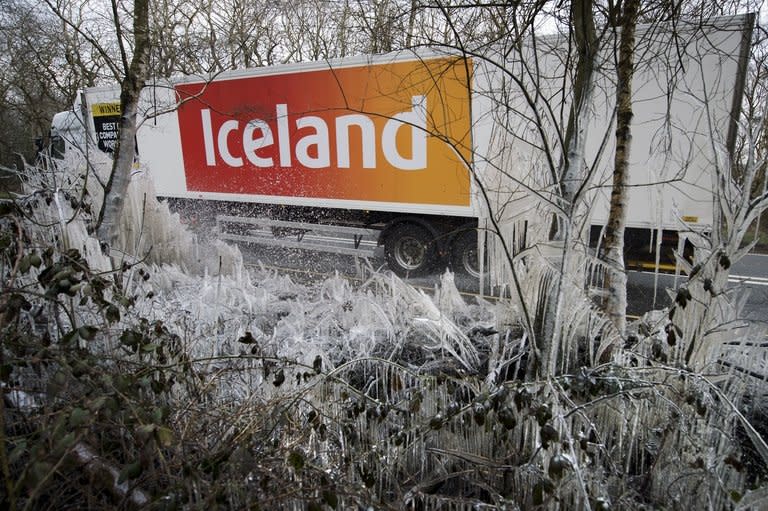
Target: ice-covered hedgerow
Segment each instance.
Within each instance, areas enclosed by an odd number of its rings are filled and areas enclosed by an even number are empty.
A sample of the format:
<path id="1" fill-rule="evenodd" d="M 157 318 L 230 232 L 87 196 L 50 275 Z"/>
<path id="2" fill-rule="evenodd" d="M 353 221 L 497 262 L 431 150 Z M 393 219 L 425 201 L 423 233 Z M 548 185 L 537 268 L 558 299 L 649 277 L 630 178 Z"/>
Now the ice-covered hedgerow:
<path id="1" fill-rule="evenodd" d="M 759 385 L 726 370 L 713 375 L 683 364 L 687 351 L 672 342 L 675 325 L 696 341 L 689 300 L 650 319 L 604 364 L 580 354 L 596 342 L 574 320 L 563 329 L 564 342 L 573 347 L 565 372 L 536 380 L 529 368 L 531 339 L 516 303 L 463 298 L 447 273 L 429 294 L 387 273 L 372 272 L 353 282 L 338 275 L 304 285 L 262 266 L 245 266 L 237 248 L 197 240 L 163 204 L 155 201 L 139 173 L 132 185 L 121 244 L 106 251 L 89 234 L 95 193 L 82 194 L 86 173 L 52 189 L 30 178 L 25 195 L 2 202 L 2 363 L 4 436 L 0 455 L 6 496 L 15 507 L 57 507 L 61 503 L 107 509 L 119 506 L 195 509 L 205 507 L 284 509 L 373 507 L 380 509 L 455 509 L 699 507 L 725 509 L 760 503 L 765 475 L 764 443 L 751 418 L 760 417 Z M 575 289 L 568 316 L 590 324 L 594 312 Z M 536 259 L 523 261 L 533 277 Z"/>

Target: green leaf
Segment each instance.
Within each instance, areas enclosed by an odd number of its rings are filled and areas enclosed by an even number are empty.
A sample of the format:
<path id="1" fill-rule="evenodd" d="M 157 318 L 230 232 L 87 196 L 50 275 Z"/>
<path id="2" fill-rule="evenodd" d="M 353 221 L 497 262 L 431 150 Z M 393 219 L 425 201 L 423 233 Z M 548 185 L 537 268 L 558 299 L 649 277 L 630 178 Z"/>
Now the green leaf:
<path id="1" fill-rule="evenodd" d="M 609 500 L 603 497 L 599 497 L 595 499 L 594 510 L 597 511 L 610 511 L 611 508 Z"/>
<path id="2" fill-rule="evenodd" d="M 9 364 L 4 364 L 0 366 L 0 380 L 7 383 L 9 380 L 13 371 L 13 366 Z"/>
<path id="3" fill-rule="evenodd" d="M 74 340 L 79 334 L 78 335 L 78 330 L 74 330 L 62 336 L 60 340 L 62 344 L 68 344 Z"/>
<path id="4" fill-rule="evenodd" d="M 78 334 L 83 340 L 88 341 L 93 340 L 96 335 L 99 331 L 99 328 L 91 325 L 85 325 L 78 328 Z"/>
<path id="5" fill-rule="evenodd" d="M 42 263 L 42 259 L 40 255 L 36 252 L 33 252 L 30 256 L 30 264 L 36 268 L 40 267 Z"/>
<path id="6" fill-rule="evenodd" d="M 237 341 L 240 343 L 247 344 L 254 344 L 257 342 L 250 331 L 246 331 L 244 335 L 240 337 Z"/>
<path id="7" fill-rule="evenodd" d="M 12 200 L 5 200 L 0 201 L 0 217 L 4 216 L 8 216 L 16 212 L 17 210 L 16 204 Z"/>
<path id="8" fill-rule="evenodd" d="M 535 409 L 534 414 L 539 425 L 544 426 L 552 417 L 552 413 L 548 405 L 543 404 Z"/>
<path id="9" fill-rule="evenodd" d="M 138 437 L 145 439 L 149 438 L 153 434 L 157 428 L 156 424 L 141 424 L 136 429 L 136 433 Z"/>
<path id="10" fill-rule="evenodd" d="M 285 380 L 285 376 L 284 371 L 281 367 L 277 372 L 273 381 L 273 385 L 278 386 L 280 386 Z"/>
<path id="11" fill-rule="evenodd" d="M 111 323 L 115 323 L 119 321 L 121 317 L 119 309 L 115 304 L 111 304 L 106 308 L 105 315 L 107 321 Z"/>
<path id="12" fill-rule="evenodd" d="M 140 461 L 137 460 L 124 466 L 122 470 L 120 471 L 118 479 L 118 484 L 137 478 L 142 473 L 143 469 L 141 465 Z"/>
<path id="13" fill-rule="evenodd" d="M 54 456 L 59 457 L 69 450 L 75 443 L 76 439 L 76 433 L 71 431 L 65 435 L 60 439 L 54 443 L 54 447 L 52 453 Z"/>
<path id="14" fill-rule="evenodd" d="M 488 414 L 487 410 L 483 404 L 479 402 L 473 403 L 472 411 L 474 420 L 477 425 L 481 426 L 485 424 L 486 415 Z"/>
<path id="15" fill-rule="evenodd" d="M 137 346 L 142 338 L 141 334 L 135 331 L 131 330 L 126 330 L 121 333 L 120 342 L 125 345 L 131 347 Z"/>
<path id="16" fill-rule="evenodd" d="M 375 484 L 376 481 L 375 476 L 373 473 L 366 470 L 361 472 L 362 480 L 366 488 L 372 488 Z"/>
<path id="17" fill-rule="evenodd" d="M 333 491 L 327 490 L 322 492 L 322 500 L 329 506 L 334 509 L 338 509 L 338 496 Z"/>
<path id="18" fill-rule="evenodd" d="M 508 430 L 513 429 L 517 424 L 517 419 L 512 409 L 508 406 L 503 406 L 498 412 L 497 417 L 499 422 Z"/>
<path id="19" fill-rule="evenodd" d="M 437 414 L 430 419 L 429 424 L 430 428 L 434 430 L 439 430 L 444 426 L 445 420 L 442 414 L 438 412 Z"/>
<path id="20" fill-rule="evenodd" d="M 71 411 L 69 418 L 69 425 L 73 428 L 77 428 L 87 423 L 90 417 L 90 414 L 87 410 L 77 407 Z"/>
<path id="21" fill-rule="evenodd" d="M 27 255 L 23 257 L 22 257 L 19 263 L 19 271 L 23 274 L 27 273 L 31 266 L 31 262 L 30 257 L 31 256 Z"/>
<path id="22" fill-rule="evenodd" d="M 53 464 L 46 461 L 37 461 L 32 463 L 27 472 L 27 477 L 26 482 L 30 488 L 35 488 L 41 483 L 53 469 Z"/>
<path id="23" fill-rule="evenodd" d="M 555 490 L 555 486 L 553 482 L 546 477 L 535 484 L 533 490 L 533 504 L 538 506 L 544 504 L 547 494 L 551 493 Z"/>
<path id="24" fill-rule="evenodd" d="M 65 267 L 65 268 L 59 271 L 51 277 L 50 281 L 53 283 L 61 282 L 66 280 L 75 273 L 75 270 L 69 267 Z"/>
<path id="25" fill-rule="evenodd" d="M 9 464 L 14 464 L 20 460 L 27 452 L 27 444 L 25 440 L 21 440 L 13 449 L 9 454 L 8 459 Z"/>
<path id="26" fill-rule="evenodd" d="M 158 349 L 159 345 L 156 343 L 147 343 L 141 347 L 141 351 L 147 353 L 152 352 Z"/>
<path id="27" fill-rule="evenodd" d="M 559 433 L 554 427 L 549 424 L 546 424 L 540 428 L 540 435 L 543 447 L 548 448 L 550 443 L 559 441 Z"/>
<path id="28" fill-rule="evenodd" d="M 288 457 L 288 462 L 295 470 L 299 471 L 303 469 L 305 462 L 304 457 L 301 452 L 296 451 L 292 451 Z"/>
<path id="29" fill-rule="evenodd" d="M 87 403 L 87 407 L 92 411 L 97 411 L 101 409 L 107 402 L 107 396 L 100 396 Z"/>
<path id="30" fill-rule="evenodd" d="M 159 444 L 163 447 L 169 447 L 173 444 L 174 436 L 173 431 L 167 427 L 159 426 L 155 431 L 156 437 Z"/>
<path id="31" fill-rule="evenodd" d="M 550 477 L 554 479 L 558 479 L 562 477 L 566 471 L 570 470 L 572 466 L 569 460 L 560 454 L 556 454 L 550 459 L 548 469 L 548 473 Z"/>

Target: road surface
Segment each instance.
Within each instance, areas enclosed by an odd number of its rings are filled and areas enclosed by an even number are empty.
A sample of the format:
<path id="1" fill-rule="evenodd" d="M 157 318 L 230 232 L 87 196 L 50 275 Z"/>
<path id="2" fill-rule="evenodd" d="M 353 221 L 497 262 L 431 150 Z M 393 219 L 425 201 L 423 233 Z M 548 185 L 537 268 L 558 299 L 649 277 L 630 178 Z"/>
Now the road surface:
<path id="1" fill-rule="evenodd" d="M 744 311 L 743 316 L 750 319 L 764 320 L 768 319 L 768 255 L 758 254 L 749 254 L 731 268 L 729 283 L 740 291 L 750 294 Z M 666 274 L 657 274 L 645 271 L 630 271 L 628 277 L 628 290 L 629 314 L 639 315 L 650 310 L 667 307 L 672 301 L 664 289 L 674 289 L 685 282 L 685 277 Z"/>

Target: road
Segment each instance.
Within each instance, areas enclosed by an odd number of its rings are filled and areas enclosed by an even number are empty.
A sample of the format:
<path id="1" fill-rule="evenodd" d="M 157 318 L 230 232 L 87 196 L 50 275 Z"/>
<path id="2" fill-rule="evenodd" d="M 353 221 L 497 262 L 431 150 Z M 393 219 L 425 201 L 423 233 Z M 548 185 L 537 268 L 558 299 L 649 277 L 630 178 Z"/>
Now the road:
<path id="1" fill-rule="evenodd" d="M 387 269 L 382 258 L 374 258 L 365 260 L 349 256 L 282 248 L 253 246 L 241 246 L 246 263 L 255 265 L 259 262 L 291 273 L 296 280 L 316 280 L 335 272 L 352 277 L 361 276 L 360 268 L 368 266 L 374 270 Z M 732 267 L 730 281 L 733 286 L 737 286 L 750 294 L 743 314 L 746 318 L 761 320 L 768 319 L 768 255 L 751 254 L 747 256 Z M 644 271 L 630 271 L 628 277 L 628 314 L 638 316 L 650 310 L 663 308 L 672 302 L 665 289 L 674 289 L 685 282 L 685 277 Z M 435 275 L 408 279 L 414 285 L 433 288 L 437 280 Z M 456 278 L 459 289 L 472 291 L 477 289 L 477 283 L 466 277 L 457 274 Z"/>
<path id="2" fill-rule="evenodd" d="M 758 254 L 749 254 L 731 268 L 729 281 L 731 285 L 750 294 L 742 316 L 752 319 L 766 320 L 768 315 L 768 255 Z M 666 274 L 657 274 L 645 271 L 631 271 L 628 276 L 628 290 L 629 314 L 639 315 L 655 308 L 662 308 L 670 304 L 671 300 L 664 289 L 673 289 L 685 282 L 685 277 Z M 658 292 L 653 291 L 658 288 Z"/>

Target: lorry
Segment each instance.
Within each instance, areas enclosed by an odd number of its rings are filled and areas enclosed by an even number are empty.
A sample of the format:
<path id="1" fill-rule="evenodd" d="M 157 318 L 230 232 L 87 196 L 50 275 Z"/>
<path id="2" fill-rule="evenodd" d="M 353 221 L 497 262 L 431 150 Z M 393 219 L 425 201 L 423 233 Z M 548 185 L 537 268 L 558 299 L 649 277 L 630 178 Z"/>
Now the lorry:
<path id="1" fill-rule="evenodd" d="M 223 72 L 217 75 L 150 82 L 142 92 L 140 110 L 142 119 L 137 134 L 137 158 L 153 177 L 157 193 L 179 211 L 192 210 L 200 218 L 215 222 L 220 236 L 233 240 L 368 255 L 381 246 L 389 268 L 399 275 L 418 274 L 444 264 L 478 277 L 485 271 L 489 218 L 511 217 L 508 197 L 528 194 L 541 197 L 553 187 L 536 169 L 547 159 L 542 141 L 562 135 L 557 116 L 569 106 L 567 44 L 560 36 L 528 41 L 514 59 L 504 48 L 483 55 L 443 51 L 402 52 Z M 722 152 L 733 153 L 745 77 L 753 16 L 742 15 L 675 27 L 675 32 L 646 27 L 638 29 L 638 65 L 635 76 L 635 110 L 627 224 L 627 259 L 648 259 L 649 248 L 677 247 L 682 232 L 711 230 L 716 163 Z M 602 59 L 586 155 L 590 166 L 591 222 L 594 239 L 607 220 L 611 170 L 615 88 L 611 54 Z M 72 110 L 55 115 L 51 135 L 65 151 L 81 150 L 85 139 L 104 153 L 114 150 L 120 113 L 119 87 L 86 88 Z"/>

